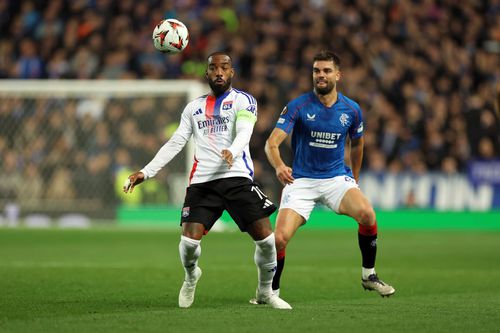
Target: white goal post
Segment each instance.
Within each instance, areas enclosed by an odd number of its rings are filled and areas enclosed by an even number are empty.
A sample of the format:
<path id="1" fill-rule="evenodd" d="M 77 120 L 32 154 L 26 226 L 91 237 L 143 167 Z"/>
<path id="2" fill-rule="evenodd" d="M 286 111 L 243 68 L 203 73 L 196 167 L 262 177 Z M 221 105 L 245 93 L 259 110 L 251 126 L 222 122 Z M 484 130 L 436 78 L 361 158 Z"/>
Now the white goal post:
<path id="1" fill-rule="evenodd" d="M 161 96 L 167 94 L 186 94 L 189 101 L 204 93 L 206 89 L 202 83 L 196 80 L 0 80 L 0 96 L 7 97 L 5 96 L 45 97 L 49 96 L 60 97 L 80 97 L 97 96 L 101 97 L 120 96 Z"/>
<path id="2" fill-rule="evenodd" d="M 13 174 L 9 187 L 0 185 L 0 209 L 9 202 L 16 202 L 21 208 L 31 212 L 39 210 L 56 210 L 64 207 L 71 211 L 92 211 L 111 209 L 105 196 L 98 205 L 90 196 L 80 196 L 80 192 L 101 194 L 99 188 L 85 188 L 85 181 L 80 182 L 80 187 L 65 195 L 63 187 L 49 192 L 49 188 L 57 178 L 55 174 L 75 173 L 75 163 L 85 163 L 101 152 L 106 145 L 99 146 L 102 137 L 116 136 L 108 146 L 113 147 L 107 171 L 111 171 L 116 163 L 115 148 L 132 147 L 129 152 L 132 160 L 136 159 L 137 143 L 123 143 L 123 132 L 134 127 L 134 123 L 140 123 L 140 132 L 146 143 L 140 143 L 149 149 L 147 153 L 150 159 L 154 157 L 153 145 L 157 151 L 161 146 L 161 137 L 169 129 L 171 134 L 173 125 L 178 123 L 183 108 L 187 102 L 207 93 L 208 89 L 201 81 L 193 80 L 0 80 L 0 171 Z M 190 140 L 183 154 L 182 165 L 177 164 L 169 181 L 168 203 L 178 204 L 182 198 L 192 164 L 194 148 Z M 121 107 L 121 118 L 115 122 L 107 118 L 106 113 L 113 109 L 113 105 Z M 68 167 L 59 169 L 61 153 L 79 162 L 68 162 Z M 94 121 L 82 117 L 86 107 L 95 119 Z M 144 114 L 151 119 L 151 126 L 142 118 Z M 38 173 L 37 179 L 32 181 L 28 178 Z M 89 170 L 97 167 L 89 165 Z M 39 145 L 40 151 L 34 151 Z M 78 175 L 79 179 L 85 176 Z"/>

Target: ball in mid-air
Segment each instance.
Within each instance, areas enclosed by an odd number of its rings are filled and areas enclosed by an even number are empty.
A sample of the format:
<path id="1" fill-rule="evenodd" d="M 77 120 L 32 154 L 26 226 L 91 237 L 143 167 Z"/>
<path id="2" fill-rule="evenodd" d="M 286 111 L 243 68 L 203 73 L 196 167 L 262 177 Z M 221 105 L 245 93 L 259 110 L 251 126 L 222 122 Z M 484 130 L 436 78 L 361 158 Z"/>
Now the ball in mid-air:
<path id="1" fill-rule="evenodd" d="M 189 35 L 188 30 L 185 24 L 175 19 L 165 19 L 160 22 L 155 28 L 152 35 L 153 43 L 156 49 L 162 52 L 167 53 L 178 53 L 183 51 L 188 44 L 189 40 Z"/>

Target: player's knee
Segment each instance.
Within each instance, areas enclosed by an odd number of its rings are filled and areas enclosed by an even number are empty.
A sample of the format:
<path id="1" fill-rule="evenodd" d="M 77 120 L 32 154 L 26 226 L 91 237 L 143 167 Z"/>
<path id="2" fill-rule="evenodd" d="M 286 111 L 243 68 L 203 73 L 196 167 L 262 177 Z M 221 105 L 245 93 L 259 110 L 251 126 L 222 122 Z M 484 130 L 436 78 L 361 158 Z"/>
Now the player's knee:
<path id="1" fill-rule="evenodd" d="M 375 224 L 376 218 L 375 213 L 371 205 L 363 205 L 359 208 L 357 216 L 358 215 L 357 221 L 361 224 L 366 226 L 370 226 Z"/>
<path id="2" fill-rule="evenodd" d="M 276 233 L 275 235 L 276 249 L 278 251 L 285 249 L 289 239 L 286 238 L 285 235 L 284 235 L 280 233 Z"/>

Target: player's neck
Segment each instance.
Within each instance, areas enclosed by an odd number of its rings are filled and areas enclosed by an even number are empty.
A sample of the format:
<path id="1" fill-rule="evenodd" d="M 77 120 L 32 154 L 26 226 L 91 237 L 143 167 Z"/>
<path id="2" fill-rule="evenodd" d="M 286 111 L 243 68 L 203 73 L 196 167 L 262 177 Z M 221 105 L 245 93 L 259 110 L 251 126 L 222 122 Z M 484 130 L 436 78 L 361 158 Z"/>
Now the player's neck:
<path id="1" fill-rule="evenodd" d="M 232 90 L 232 86 L 230 86 L 227 90 L 220 92 L 216 92 L 213 90 L 211 90 L 211 95 L 215 96 L 216 98 L 221 96 L 227 93 Z"/>
<path id="2" fill-rule="evenodd" d="M 320 94 L 318 94 L 315 90 L 314 92 L 318 98 L 321 103 L 327 107 L 331 107 L 334 103 L 335 104 L 338 98 L 338 94 L 336 90 L 334 89 L 329 93 L 324 95 Z"/>

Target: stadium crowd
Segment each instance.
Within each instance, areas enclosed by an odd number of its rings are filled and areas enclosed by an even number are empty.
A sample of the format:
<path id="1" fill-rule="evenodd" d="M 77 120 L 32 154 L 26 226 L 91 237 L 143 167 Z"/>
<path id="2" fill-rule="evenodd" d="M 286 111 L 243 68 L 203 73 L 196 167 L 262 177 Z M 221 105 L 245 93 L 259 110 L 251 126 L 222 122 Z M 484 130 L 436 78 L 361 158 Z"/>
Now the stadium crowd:
<path id="1" fill-rule="evenodd" d="M 433 171 L 448 173 L 464 172 L 470 159 L 496 159 L 500 153 L 499 115 L 495 105 L 500 83 L 500 1 L 418 0 L 395 1 L 381 0 L 330 1 L 326 0 L 284 0 L 142 1 L 126 0 L 18 1 L 0 0 L 0 79 L 150 79 L 203 78 L 207 54 L 216 50 L 230 50 L 238 74 L 233 86 L 253 93 L 259 104 L 259 117 L 251 143 L 258 181 L 265 187 L 277 187 L 277 182 L 263 152 L 264 142 L 287 101 L 311 89 L 311 63 L 313 55 L 321 49 L 332 49 L 341 57 L 343 74 L 339 90 L 360 103 L 365 116 L 365 158 L 362 170 L 423 173 Z M 99 197 L 102 202 L 114 202 L 117 198 L 114 182 L 118 171 L 124 168 L 136 169 L 144 165 L 165 140 L 165 128 L 177 120 L 183 105 L 183 101 L 165 102 L 159 106 L 150 100 L 139 100 L 132 104 L 107 102 L 100 117 L 90 114 L 77 114 L 77 103 L 69 103 L 63 107 L 51 104 L 49 100 L 25 105 L 18 100 L 2 100 L 0 107 L 0 193 L 5 200 L 14 197 L 21 201 L 43 198 L 56 200 Z M 181 55 L 167 56 L 153 49 L 151 33 L 155 24 L 165 17 L 174 17 L 184 22 L 190 30 L 190 45 Z"/>

